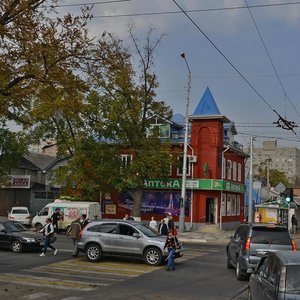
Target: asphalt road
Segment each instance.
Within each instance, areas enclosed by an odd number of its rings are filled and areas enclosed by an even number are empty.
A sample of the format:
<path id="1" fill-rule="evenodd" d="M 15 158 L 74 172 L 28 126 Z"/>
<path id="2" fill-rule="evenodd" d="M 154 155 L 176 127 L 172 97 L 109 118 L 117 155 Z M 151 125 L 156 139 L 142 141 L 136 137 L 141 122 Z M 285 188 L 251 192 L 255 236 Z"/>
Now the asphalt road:
<path id="1" fill-rule="evenodd" d="M 50 250 L 45 257 L 39 257 L 39 253 L 25 253 L 17 254 L 7 251 L 0 251 L 0 295 L 6 299 L 55 299 L 74 300 L 87 299 L 168 299 L 187 299 L 216 300 L 227 299 L 243 300 L 247 299 L 245 293 L 239 294 L 246 287 L 247 282 L 236 281 L 234 270 L 226 269 L 225 246 L 204 244 L 185 244 L 186 251 L 184 257 L 176 260 L 176 271 L 166 271 L 165 266 L 151 267 L 136 259 L 128 260 L 108 257 L 98 263 L 89 263 L 83 255 L 74 260 L 71 255 L 72 243 L 69 238 L 60 236 L 55 244 L 59 251 L 58 255 L 54 257 Z"/>

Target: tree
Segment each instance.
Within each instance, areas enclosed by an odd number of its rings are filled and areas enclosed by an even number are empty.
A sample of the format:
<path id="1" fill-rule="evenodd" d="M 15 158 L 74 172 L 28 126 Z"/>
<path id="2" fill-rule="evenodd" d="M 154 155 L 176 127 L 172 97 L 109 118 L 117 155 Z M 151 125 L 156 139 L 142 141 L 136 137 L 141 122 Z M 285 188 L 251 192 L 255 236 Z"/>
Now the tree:
<path id="1" fill-rule="evenodd" d="M 80 95 L 86 91 L 86 86 L 75 72 L 80 68 L 81 60 L 87 56 L 86 50 L 92 42 L 87 34 L 86 25 L 89 18 L 89 8 L 82 9 L 82 17 L 74 17 L 67 15 L 62 18 L 51 19 L 47 16 L 51 13 L 55 15 L 54 7 L 57 2 L 56 0 L 2 0 L 0 4 L 0 45 L 1 49 L 0 58 L 0 119 L 3 129 L 11 120 L 23 128 L 23 135 L 27 134 L 26 144 L 20 146 L 25 152 L 27 145 L 34 141 L 38 143 L 40 138 L 47 138 L 51 136 L 44 133 L 39 126 L 42 118 L 52 117 L 56 112 L 56 119 L 52 122 L 59 122 L 58 117 L 61 107 L 61 102 L 67 97 L 73 98 L 72 106 L 67 108 L 76 110 L 77 101 L 75 96 Z"/>
<path id="2" fill-rule="evenodd" d="M 269 178 L 270 186 L 274 186 L 273 187 L 277 186 L 277 184 L 281 183 L 286 186 L 289 186 L 290 184 L 288 179 L 285 173 L 275 169 L 270 169 L 269 172 Z M 263 161 L 258 167 L 258 171 L 257 175 L 258 179 L 264 183 L 265 185 L 267 182 L 267 168 L 265 163 Z"/>

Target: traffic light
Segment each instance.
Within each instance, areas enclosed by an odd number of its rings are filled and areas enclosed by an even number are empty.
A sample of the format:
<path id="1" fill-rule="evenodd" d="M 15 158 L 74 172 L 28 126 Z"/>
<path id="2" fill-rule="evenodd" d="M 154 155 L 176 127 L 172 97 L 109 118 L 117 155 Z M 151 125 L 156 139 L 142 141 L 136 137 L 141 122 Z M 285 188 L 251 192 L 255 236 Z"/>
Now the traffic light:
<path id="1" fill-rule="evenodd" d="M 286 188 L 285 193 L 285 198 L 284 198 L 287 203 L 293 202 L 293 188 Z"/>

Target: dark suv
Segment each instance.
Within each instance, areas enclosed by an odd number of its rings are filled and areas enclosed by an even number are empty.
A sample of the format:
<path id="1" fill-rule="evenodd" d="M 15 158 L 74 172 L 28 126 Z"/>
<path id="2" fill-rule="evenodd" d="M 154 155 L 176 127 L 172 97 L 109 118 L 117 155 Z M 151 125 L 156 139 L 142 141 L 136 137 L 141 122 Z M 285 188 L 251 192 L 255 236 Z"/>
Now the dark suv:
<path id="1" fill-rule="evenodd" d="M 293 240 L 292 240 L 286 227 L 280 226 L 273 224 L 265 224 L 256 223 L 252 224 L 243 224 L 238 227 L 234 235 L 230 240 L 226 248 L 227 256 L 227 268 L 236 268 L 236 276 L 238 280 L 242 280 L 248 278 L 253 271 L 263 255 L 268 251 L 279 250 L 291 250 L 296 251 L 296 246 Z"/>

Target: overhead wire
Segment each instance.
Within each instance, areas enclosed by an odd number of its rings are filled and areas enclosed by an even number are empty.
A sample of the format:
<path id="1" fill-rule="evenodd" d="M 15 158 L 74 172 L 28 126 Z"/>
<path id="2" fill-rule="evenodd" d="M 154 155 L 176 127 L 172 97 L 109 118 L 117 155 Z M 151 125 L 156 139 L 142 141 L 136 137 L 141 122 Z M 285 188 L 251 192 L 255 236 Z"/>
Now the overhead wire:
<path id="1" fill-rule="evenodd" d="M 73 7 L 80 6 L 91 5 L 95 5 L 108 4 L 124 2 L 129 2 L 133 0 L 110 0 L 108 1 L 91 2 L 84 3 L 70 4 L 64 4 L 52 5 L 51 7 L 57 8 L 62 7 Z"/>
<path id="2" fill-rule="evenodd" d="M 277 71 L 274 63 L 271 56 L 269 51 L 265 43 L 261 33 L 257 24 L 250 8 L 247 0 L 244 0 L 247 7 L 250 15 L 255 27 L 263 46 L 266 52 L 270 62 L 278 80 L 282 90 L 284 94 L 285 100 L 288 99 L 293 108 L 299 117 L 300 117 L 300 115 L 294 104 L 288 96 L 288 95 L 280 77 Z M 286 113 L 286 109 L 285 107 L 285 111 Z"/>
<path id="3" fill-rule="evenodd" d="M 172 0 L 175 4 L 182 12 L 191 22 L 202 34 L 217 51 L 230 65 L 240 76 L 260 98 L 278 117 L 278 125 L 282 124 L 282 128 L 284 129 L 288 128 L 288 130 L 291 130 L 298 138 L 300 141 L 300 138 L 294 130 L 290 128 L 291 124 L 292 123 L 288 121 L 281 116 L 270 104 L 253 85 L 239 70 L 227 57 L 220 49 L 209 37 L 200 27 L 189 15 L 177 2 L 176 0 Z"/>

